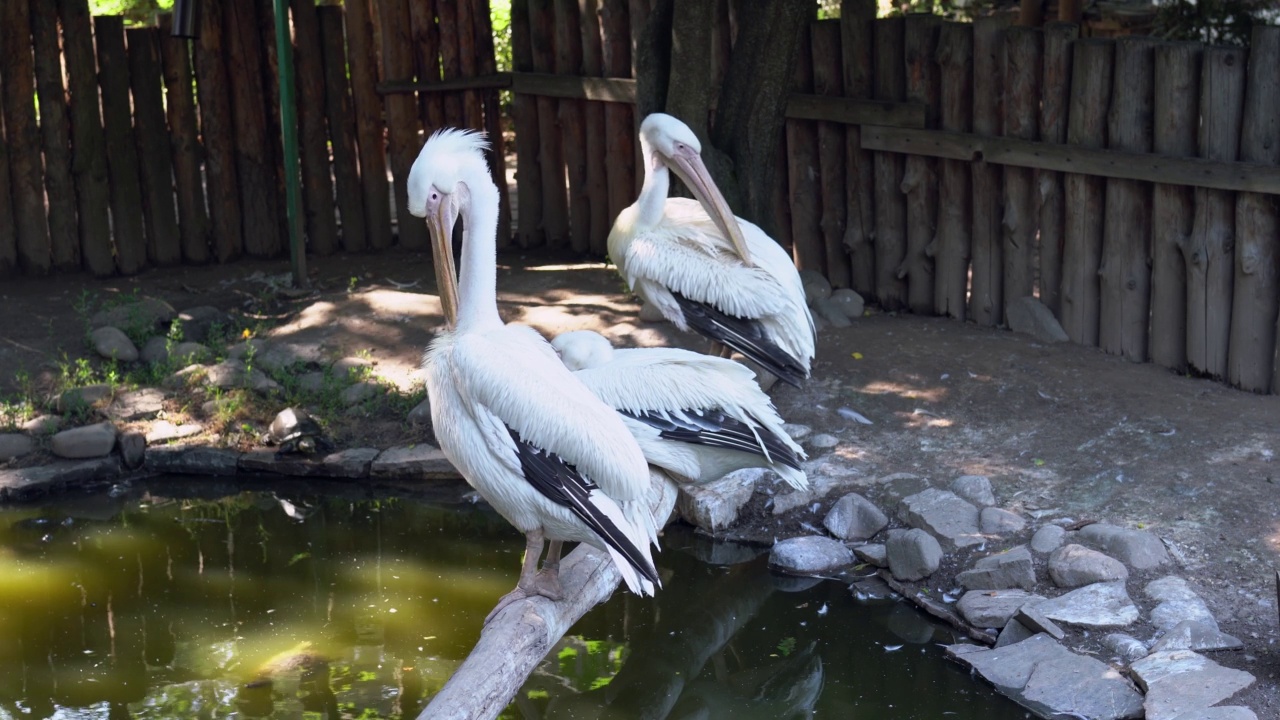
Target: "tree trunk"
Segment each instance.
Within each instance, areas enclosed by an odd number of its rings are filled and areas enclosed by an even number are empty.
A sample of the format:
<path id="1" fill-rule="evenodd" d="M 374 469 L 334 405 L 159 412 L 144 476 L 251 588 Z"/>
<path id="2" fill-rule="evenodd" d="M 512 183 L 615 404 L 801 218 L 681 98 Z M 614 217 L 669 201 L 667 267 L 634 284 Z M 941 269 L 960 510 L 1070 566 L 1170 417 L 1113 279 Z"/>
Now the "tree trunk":
<path id="1" fill-rule="evenodd" d="M 277 191 L 280 182 L 276 175 L 276 158 L 269 148 L 273 139 L 267 132 L 267 108 L 273 102 L 265 102 L 262 44 L 257 32 L 258 16 L 255 0 L 225 0 L 225 16 L 228 59 L 235 71 L 231 92 L 235 139 L 235 152 L 242 212 L 242 228 L 246 254 L 252 257 L 269 258 L 279 257 L 287 247 L 287 240 L 280 234 L 282 212 Z M 300 103 L 305 113 L 305 103 Z"/>
<path id="2" fill-rule="evenodd" d="M 934 313 L 964 321 L 967 316 L 967 293 L 971 239 L 971 175 L 968 161 L 942 159 L 939 186 L 939 207 L 936 234 L 929 251 L 935 262 Z M 936 59 L 941 69 L 940 126 L 945 131 L 968 133 L 971 128 L 973 37 L 972 23 L 948 22 L 941 27 Z"/>
<path id="3" fill-rule="evenodd" d="M 205 153 L 208 205 L 212 223 L 212 238 L 215 258 L 220 262 L 226 262 L 239 256 L 243 249 L 239 191 L 236 174 L 229 81 L 225 57 L 223 9 L 220 0 L 204 0 L 200 13 L 201 21 L 200 35 L 196 43 L 195 61 L 202 137 Z"/>
<path id="4" fill-rule="evenodd" d="M 3 117 L 9 154 L 9 165 L 15 229 L 17 237 L 17 259 L 25 272 L 34 275 L 48 274 L 51 264 L 50 238 L 45 211 L 43 169 L 35 107 L 35 83 L 28 3 L 18 0 L 6 0 L 0 10 L 0 35 L 0 71 L 3 75 Z"/>
<path id="5" fill-rule="evenodd" d="M 70 131 L 66 92 L 63 82 L 63 71 L 56 5 L 48 0 L 30 0 L 30 20 L 35 59 L 35 78 L 40 110 L 40 124 L 44 157 L 44 174 L 53 269 L 68 270 L 79 267 L 81 259 L 76 213 L 76 197 L 71 171 Z"/>
<path id="6" fill-rule="evenodd" d="M 143 219 L 143 209 L 138 157 L 132 124 L 132 112 L 122 16 L 101 16 L 94 17 L 94 33 L 98 57 L 104 127 L 106 135 L 111 204 L 112 227 L 118 269 L 125 275 L 135 274 L 147 265 L 147 241 Z"/>
<path id="7" fill-rule="evenodd" d="M 173 165 L 170 144 L 159 140 L 168 134 L 161 85 L 162 78 L 159 48 L 161 30 L 155 27 L 126 30 L 131 88 L 133 97 L 134 118 L 148 242 L 147 251 L 149 259 L 156 265 L 173 265 L 181 260 L 180 234 L 174 202 Z"/>
<path id="8" fill-rule="evenodd" d="M 183 261 L 189 264 L 203 264 L 209 260 L 209 220 L 205 206 L 205 197 L 200 163 L 202 154 L 197 123 L 193 80 L 188 41 L 162 32 L 159 40 L 164 69 L 167 115 L 174 171 Z"/>

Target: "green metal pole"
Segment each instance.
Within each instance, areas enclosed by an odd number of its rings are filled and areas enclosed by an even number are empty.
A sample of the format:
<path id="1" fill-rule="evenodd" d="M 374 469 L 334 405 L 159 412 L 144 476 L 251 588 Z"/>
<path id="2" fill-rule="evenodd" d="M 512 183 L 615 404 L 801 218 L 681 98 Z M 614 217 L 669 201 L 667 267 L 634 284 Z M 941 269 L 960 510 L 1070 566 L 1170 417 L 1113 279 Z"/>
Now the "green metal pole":
<path id="1" fill-rule="evenodd" d="M 306 267 L 305 247 L 299 219 L 300 193 L 300 173 L 297 131 L 296 95 L 295 91 L 292 46 L 290 41 L 288 8 L 285 0 L 274 0 L 275 23 L 280 93 L 280 107 L 283 142 L 287 216 L 291 260 L 294 286 L 300 289 L 310 288 Z"/>

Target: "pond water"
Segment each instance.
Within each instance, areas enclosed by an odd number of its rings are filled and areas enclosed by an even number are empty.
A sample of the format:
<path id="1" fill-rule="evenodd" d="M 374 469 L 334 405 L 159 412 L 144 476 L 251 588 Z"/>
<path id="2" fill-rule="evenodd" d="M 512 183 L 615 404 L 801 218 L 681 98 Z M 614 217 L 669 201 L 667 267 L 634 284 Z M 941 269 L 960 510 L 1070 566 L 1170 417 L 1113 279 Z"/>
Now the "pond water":
<path id="1" fill-rule="evenodd" d="M 373 496 L 352 486 L 242 485 L 169 481 L 122 493 L 62 500 L 39 506 L 0 508 L 0 718 L 413 718 L 469 651 L 494 600 L 515 585 L 523 539 L 497 515 L 472 505 L 390 494 Z M 658 564 L 666 582 L 655 601 L 620 592 L 582 619 L 535 673 L 504 718 L 969 718 L 991 720 L 1027 717 L 1022 710 L 941 656 L 952 633 L 899 602 L 855 600 L 845 583 L 800 581 L 771 575 L 759 550 L 713 543 L 681 527 L 668 528 Z"/>

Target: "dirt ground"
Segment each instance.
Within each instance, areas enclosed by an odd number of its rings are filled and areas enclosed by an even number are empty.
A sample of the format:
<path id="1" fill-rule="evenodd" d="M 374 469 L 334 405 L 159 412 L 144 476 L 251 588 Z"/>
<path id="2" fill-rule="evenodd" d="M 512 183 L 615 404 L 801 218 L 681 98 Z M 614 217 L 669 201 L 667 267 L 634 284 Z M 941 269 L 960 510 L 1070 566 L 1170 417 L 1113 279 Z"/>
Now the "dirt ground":
<path id="1" fill-rule="evenodd" d="M 783 417 L 840 439 L 833 450 L 810 450 L 811 458 L 824 458 L 823 473 L 871 479 L 900 471 L 920 474 L 943 486 L 961 473 L 989 475 L 1001 505 L 1033 518 L 1032 528 L 1051 519 L 1099 520 L 1152 530 L 1166 542 L 1179 573 L 1205 598 L 1225 630 L 1246 642 L 1243 653 L 1213 653 L 1214 660 L 1255 673 L 1259 681 L 1234 701 L 1251 707 L 1263 718 L 1280 712 L 1276 569 L 1280 564 L 1280 472 L 1274 457 L 1280 446 L 1280 398 L 1238 392 L 1213 381 L 1178 376 L 1151 365 L 1136 365 L 1083 346 L 1039 344 L 1027 336 L 947 320 L 873 313 L 850 328 L 821 332 L 813 378 L 801 391 L 781 385 L 771 393 Z M 378 374 L 406 390 L 414 386 L 421 355 L 440 321 L 427 254 L 400 252 L 373 256 L 338 256 L 310 261 L 316 292 L 302 297 L 277 296 L 265 335 L 292 342 L 320 342 L 336 356 L 368 351 Z M 266 278 L 288 272 L 287 263 L 245 262 L 222 267 L 153 270 L 134 278 L 101 281 L 83 277 L 7 281 L 0 289 L 0 394 L 13 394 L 19 369 L 48 378 L 53 361 L 86 353 L 81 298 L 140 292 L 168 299 L 177 309 L 208 304 L 229 310 L 260 309 Z M 601 263 L 502 255 L 498 281 L 504 318 L 533 325 L 546 333 L 593 327 L 628 345 L 678 344 L 705 350 L 702 340 L 637 320 L 638 302 L 627 295 L 615 271 Z M 398 422 L 345 424 L 339 443 L 353 447 L 412 432 Z M 818 524 L 834 496 L 816 514 L 786 516 L 788 525 Z M 787 532 L 768 518 L 761 518 L 758 533 Z M 856 411 L 874 423 L 860 424 L 839 413 L 843 407 Z M 1130 583 L 1131 595 L 1146 610 L 1140 584 Z M 946 576 L 930 579 L 935 588 L 948 589 Z"/>

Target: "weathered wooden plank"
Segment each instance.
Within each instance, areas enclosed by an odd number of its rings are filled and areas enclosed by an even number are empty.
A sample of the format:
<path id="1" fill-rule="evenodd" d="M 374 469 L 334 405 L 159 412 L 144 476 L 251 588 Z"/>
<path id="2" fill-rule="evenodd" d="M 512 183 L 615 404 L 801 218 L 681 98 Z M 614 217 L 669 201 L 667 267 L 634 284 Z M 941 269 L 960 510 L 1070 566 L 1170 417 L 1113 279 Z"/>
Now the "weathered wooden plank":
<path id="1" fill-rule="evenodd" d="M 876 152 L 873 156 L 875 223 L 875 296 L 884 310 L 898 310 L 906 304 L 906 284 L 898 274 L 906 253 L 905 225 L 906 221 L 905 199 L 900 189 L 903 173 L 904 157 L 898 153 Z M 901 101 L 905 95 L 905 68 L 902 61 L 904 50 L 904 19 L 900 16 L 875 20 L 873 33 L 875 58 L 872 95 L 878 100 Z"/>
<path id="2" fill-rule="evenodd" d="M 1099 269 L 1103 227 L 1104 180 L 1096 176 L 1073 173 L 1064 178 L 1067 219 L 1064 230 L 1062 305 L 1062 325 L 1069 338 L 1079 344 L 1096 345 L 1098 341 L 1099 305 Z M 1105 141 L 1107 104 L 1112 84 L 1111 64 L 1114 46 L 1109 40 L 1080 40 L 1075 43 L 1067 136 L 1068 143 L 1084 147 L 1101 147 Z"/>
<path id="3" fill-rule="evenodd" d="M 56 5 L 46 0 L 30 0 L 30 20 L 34 59 L 35 79 L 40 111 L 40 124 L 44 164 L 44 177 L 47 205 L 52 267 L 57 270 L 68 270 L 80 267 L 80 244 L 77 225 L 75 192 L 71 171 L 70 128 L 59 37 Z"/>
<path id="4" fill-rule="evenodd" d="M 607 236 L 614 216 L 608 212 L 609 197 L 608 193 L 605 116 L 605 105 L 599 102 L 588 102 L 585 106 L 585 140 L 587 171 L 586 178 L 586 193 L 588 206 L 590 210 L 589 249 L 593 255 L 603 257 L 607 255 Z M 578 0 L 582 49 L 582 73 L 588 76 L 598 76 L 603 74 L 603 45 L 599 15 L 599 0 Z"/>
<path id="5" fill-rule="evenodd" d="M 808 119 L 860 125 L 878 125 L 921 128 L 925 127 L 926 105 L 913 101 L 887 101 L 824 97 L 816 95 L 794 93 L 788 97 L 786 116 L 790 119 Z"/>
<path id="6" fill-rule="evenodd" d="M 411 37 L 418 81 L 409 84 L 421 89 L 440 85 L 442 81 L 440 53 L 441 38 L 437 23 L 436 0 L 413 0 L 409 5 Z M 444 96 L 438 92 L 419 92 L 420 115 L 429 133 L 446 125 L 444 114 Z M 378 88 L 381 93 L 389 85 L 401 85 L 402 83 L 381 83 Z"/>
<path id="7" fill-rule="evenodd" d="M 850 287 L 850 268 L 848 251 L 844 242 L 847 208 L 846 200 L 845 129 L 841 125 L 827 121 L 817 123 L 818 152 L 821 211 L 820 223 L 826 262 L 826 276 L 834 288 Z M 843 91 L 840 45 L 841 35 L 839 20 L 822 20 L 811 24 L 812 62 L 814 93 L 821 95 L 840 95 Z"/>
<path id="8" fill-rule="evenodd" d="M 565 170 L 561 130 L 558 122 L 557 101 L 551 97 L 539 95 L 537 102 L 540 146 L 538 159 L 543 203 L 543 228 L 547 245 L 552 248 L 564 247 L 569 241 L 569 203 L 565 185 Z M 553 71 L 556 62 L 554 40 L 555 13 L 551 0 L 529 0 L 533 69 L 544 74 Z"/>
<path id="9" fill-rule="evenodd" d="M 1123 179 L 1110 179 L 1106 181 L 1102 255 L 1099 269 L 1100 285 L 1099 345 L 1105 351 L 1136 362 L 1146 362 L 1149 324 L 1150 280 L 1151 184 Z M 1126 37 L 1118 40 L 1116 46 L 1112 94 L 1107 133 L 1109 147 L 1131 152 L 1149 153 L 1153 142 L 1154 41 L 1148 38 Z"/>
<path id="10" fill-rule="evenodd" d="M 934 260 L 927 250 L 935 237 L 938 207 L 938 164 L 936 159 L 919 155 L 908 155 L 905 161 L 903 178 L 900 188 L 905 195 L 906 211 L 906 254 L 898 275 L 907 279 L 907 304 L 917 314 L 928 314 L 934 311 Z M 940 70 L 935 58 L 941 17 L 927 13 L 912 13 L 907 15 L 904 37 L 904 52 L 907 100 L 926 105 L 926 125 L 930 128 L 937 128 L 940 100 Z"/>
<path id="11" fill-rule="evenodd" d="M 361 192 L 356 144 L 357 133 L 355 112 L 347 77 L 347 65 L 344 38 L 344 21 L 341 6 L 326 5 L 317 7 L 323 65 L 325 110 L 331 147 L 334 179 L 337 191 L 337 203 L 341 219 L 341 242 L 345 252 L 359 252 L 367 247 L 365 208 Z"/>
<path id="12" fill-rule="evenodd" d="M 1006 306 L 1018 299 L 1034 295 L 1035 285 L 1036 233 L 1038 221 L 1034 171 L 1028 168 L 1004 166 L 1004 211 L 1002 221 L 1003 295 Z M 1043 33 L 1037 28 L 1015 26 L 1005 32 L 1005 72 L 1004 133 L 1006 137 L 1035 140 L 1038 132 L 1037 112 L 1040 96 Z"/>
<path id="13" fill-rule="evenodd" d="M 1234 293 L 1228 359 L 1228 378 L 1233 385 L 1253 392 L 1265 392 L 1272 387 L 1276 342 L 1277 304 L 1280 300 L 1280 247 L 1280 217 L 1275 198 L 1252 193 L 1241 193 L 1237 196 Z M 1259 164 L 1280 165 L 1280 73 L 1280 26 L 1255 24 L 1252 32 L 1239 159 Z"/>
<path id="14" fill-rule="evenodd" d="M 522 249 L 544 245 L 545 237 L 542 226 L 543 212 L 543 199 L 538 154 L 540 142 L 537 98 L 525 93 L 513 93 L 512 106 L 516 145 L 517 224 L 515 241 Z M 533 56 L 529 0 L 511 0 L 511 37 L 513 70 L 517 73 L 531 72 L 533 68 Z M 631 135 L 631 127 L 626 130 Z"/>
<path id="15" fill-rule="evenodd" d="M 1044 57 L 1039 118 L 1039 137 L 1044 142 L 1062 143 L 1066 140 L 1067 112 L 1069 98 L 1072 46 L 1079 33 L 1079 26 L 1071 23 L 1052 22 L 1044 26 Z M 1037 173 L 1036 192 L 1039 220 L 1039 299 L 1057 317 L 1061 311 L 1060 295 L 1061 291 L 1063 240 L 1065 213 L 1062 173 L 1051 170 L 1041 170 Z"/>
<path id="16" fill-rule="evenodd" d="M 156 27 L 126 29 L 130 82 L 133 98 L 134 118 L 147 240 L 147 255 L 152 264 L 171 265 L 180 262 L 182 256 L 179 227 L 174 202 L 173 165 L 170 145 L 162 140 L 168 132 L 161 88 L 162 78 L 159 44 L 160 29 Z"/>
<path id="17" fill-rule="evenodd" d="M 206 209 L 201 164 L 202 150 L 199 139 L 190 53 L 188 40 L 162 33 L 159 39 L 163 65 L 169 135 L 174 171 L 182 260 L 188 264 L 202 264 L 209 260 L 209 220 Z"/>
<path id="18" fill-rule="evenodd" d="M 787 147 L 787 181 L 791 219 L 792 251 L 796 266 L 801 270 L 810 270 L 826 275 L 826 255 L 821 224 L 823 198 L 818 180 L 819 170 L 819 148 L 816 122 L 804 120 L 786 120 L 785 127 Z M 807 93 L 813 90 L 813 53 L 810 33 L 806 32 L 802 36 L 794 69 L 793 90 Z"/>
<path id="19" fill-rule="evenodd" d="M 284 157 L 281 109 L 278 101 L 265 102 L 266 139 L 265 156 L 272 168 L 276 213 L 278 224 L 276 234 L 283 244 L 282 251 L 289 253 L 290 231 L 288 224 L 285 179 L 283 174 Z M 273 0 L 256 0 L 257 18 L 257 35 L 262 51 L 261 73 L 263 90 L 266 98 L 279 98 L 281 89 L 279 78 L 279 58 L 275 32 L 276 22 Z"/>
<path id="20" fill-rule="evenodd" d="M 458 44 L 459 63 L 462 77 L 475 77 L 478 72 L 478 56 L 476 45 L 478 22 L 476 16 L 479 4 L 474 0 L 456 0 L 458 7 L 456 40 Z M 484 127 L 483 108 L 480 95 L 471 89 L 462 93 L 461 97 L 466 127 L 480 129 Z"/>
<path id="21" fill-rule="evenodd" d="M 437 3 L 438 27 L 440 44 L 441 76 L 447 82 L 456 80 L 462 77 L 461 60 L 459 52 L 458 37 L 459 13 L 457 0 L 447 0 Z M 446 125 L 456 127 L 466 127 L 466 120 L 461 93 L 448 92 L 443 95 L 444 121 Z"/>
<path id="22" fill-rule="evenodd" d="M 513 240 L 511 198 L 506 175 L 506 156 L 503 120 L 498 94 L 494 89 L 478 94 L 482 102 L 484 116 L 483 123 L 489 142 L 489 149 L 486 154 L 492 177 L 500 192 L 499 215 L 497 229 L 497 241 L 499 250 L 510 248 Z M 476 6 L 476 31 L 477 71 L 482 74 L 496 73 L 497 62 L 489 0 L 472 0 Z"/>
<path id="23" fill-rule="evenodd" d="M 845 129 L 846 230 L 843 241 L 849 254 L 851 287 L 866 298 L 874 297 L 875 279 L 874 210 L 873 156 L 861 146 L 861 126 L 848 124 Z M 843 93 L 846 98 L 865 100 L 870 97 L 872 88 L 872 29 L 877 11 L 875 0 L 841 0 L 841 44 Z M 796 111 L 796 97 L 792 97 L 788 104 L 788 114 Z M 923 121 L 923 107 L 919 113 Z"/>
<path id="24" fill-rule="evenodd" d="M 1190 367 L 1209 376 L 1226 377 L 1234 283 L 1235 195 L 1232 191 L 1200 188 L 1195 191 L 1195 218 L 1185 257 L 1188 275 L 1187 355 Z M 1238 48 L 1210 47 L 1205 50 L 1202 67 L 1200 108 L 1199 151 L 1201 157 L 1226 162 L 1237 160 L 1243 111 L 1246 51 Z"/>
<path id="25" fill-rule="evenodd" d="M 35 100 L 36 91 L 29 5 L 19 0 L 8 0 L 0 10 L 0 72 L 3 76 L 3 116 L 9 155 L 9 168 L 18 265 L 29 275 L 42 275 L 49 272 L 52 258 L 44 201 L 44 185 L 39 128 L 36 121 Z"/>
<path id="26" fill-rule="evenodd" d="M 241 211 L 242 231 L 246 254 L 252 257 L 270 258 L 279 256 L 288 245 L 280 232 L 282 211 L 277 190 L 281 181 L 277 174 L 276 158 L 270 147 L 272 138 L 267 129 L 267 108 L 276 103 L 276 98 L 267 96 L 264 83 L 262 41 L 257 31 L 259 15 L 256 0 L 224 0 L 224 17 L 229 68 L 235 68 L 234 80 L 231 84 L 231 103 L 235 142 L 235 153 Z"/>
<path id="27" fill-rule="evenodd" d="M 971 277 L 969 317 L 981 325 L 995 326 L 1003 323 L 1003 306 L 1002 210 L 1001 169 L 992 165 L 984 155 L 972 164 L 972 200 Z M 973 105 L 973 132 L 981 137 L 992 138 L 1001 135 L 1001 111 L 1004 52 L 1001 38 L 1003 30 L 1012 21 L 1008 13 L 979 18 L 974 22 Z M 864 147 L 867 139 L 864 131 Z"/>
<path id="28" fill-rule="evenodd" d="M 962 320 L 967 318 L 967 297 L 971 235 L 971 173 L 967 162 L 943 158 L 940 162 L 939 205 L 936 236 L 930 251 L 935 260 L 934 313 Z M 941 27 L 936 57 L 941 71 L 940 127 L 949 131 L 968 132 L 971 127 L 973 40 L 972 23 L 948 22 Z"/>
<path id="29" fill-rule="evenodd" d="M 113 239 L 115 244 L 117 268 L 125 275 L 135 274 L 147 265 L 147 238 L 145 232 L 139 164 L 133 131 L 127 57 L 122 16 L 94 16 L 94 33 L 97 52 L 102 106 L 109 172 Z"/>
<path id="30" fill-rule="evenodd" d="M 1178 371 L 1184 370 L 1186 365 L 1186 287 L 1187 277 L 1183 251 L 1191 233 L 1194 216 L 1192 188 L 1177 184 L 1155 183 L 1152 200 L 1152 274 L 1149 354 L 1153 362 Z M 1156 48 L 1153 149 L 1155 153 L 1167 156 L 1194 156 L 1197 151 L 1198 110 L 1200 65 L 1203 47 L 1198 42 L 1165 43 Z"/>
<path id="31" fill-rule="evenodd" d="M 294 63 L 298 101 L 299 151 L 302 180 L 302 208 L 309 250 L 318 255 L 331 255 L 339 246 L 325 115 L 325 89 L 320 30 L 315 3 L 311 0 L 290 0 L 294 33 Z M 389 135 L 393 150 L 393 165 L 397 187 L 407 182 L 408 167 L 417 155 L 419 126 L 412 98 L 396 96 L 387 98 Z M 400 77 L 411 75 L 413 71 L 407 7 L 393 2 L 380 4 L 382 11 L 390 15 L 397 12 L 394 33 L 388 32 L 384 24 L 384 65 L 389 76 Z M 410 248 L 426 247 L 426 230 L 420 223 L 409 221 L 406 200 L 397 203 L 401 243 Z"/>
<path id="32" fill-rule="evenodd" d="M 228 72 L 225 60 L 223 0 L 205 0 L 201 6 L 199 38 L 196 42 L 195 63 L 202 138 L 204 147 L 208 205 L 211 221 L 213 255 L 218 262 L 226 262 L 239 256 L 243 250 L 241 212 L 235 162 L 232 116 Z"/>
<path id="33" fill-rule="evenodd" d="M 421 128 L 412 96 L 388 95 L 384 97 L 387 126 L 388 150 L 393 179 L 396 224 L 400 246 L 409 249 L 427 248 L 428 240 L 426 225 L 408 213 L 407 185 L 409 173 L 421 147 L 419 136 Z M 414 74 L 414 64 L 410 44 L 411 39 L 407 0 L 381 0 L 377 5 L 381 31 L 381 45 L 384 76 L 390 78 L 407 78 Z"/>
<path id="34" fill-rule="evenodd" d="M 17 238 L 13 215 L 13 209 L 9 168 L 9 151 L 2 120 L 0 123 L 0 277 L 14 274 L 17 270 Z M 0 55 L 4 53 L 5 35 L 0 32 Z M 3 117 L 4 92 L 0 91 L 0 118 Z"/>
<path id="35" fill-rule="evenodd" d="M 378 65 L 369 0 L 347 0 L 344 4 L 346 24 L 348 64 L 357 126 L 357 144 L 359 156 L 362 190 L 366 219 L 366 232 L 369 244 L 375 250 L 384 249 L 392 245 L 390 195 L 387 179 L 386 143 L 384 139 L 383 104 L 376 91 Z"/>
<path id="36" fill-rule="evenodd" d="M 588 189 L 588 170 L 587 149 L 585 145 L 586 125 L 584 101 L 575 99 L 560 99 L 557 104 L 563 156 L 567 172 L 570 247 L 576 252 L 585 253 L 590 249 L 591 222 L 591 207 Z M 554 0 L 554 71 L 561 75 L 582 75 L 583 51 L 578 0 Z"/>
<path id="37" fill-rule="evenodd" d="M 610 222 L 636 198 L 635 123 L 631 107 L 623 103 L 611 102 L 605 104 L 605 145 L 609 161 L 607 165 L 608 207 Z M 624 77 L 629 75 L 631 66 L 631 31 L 626 0 L 604 0 L 601 9 L 604 72 L 605 76 Z"/>

